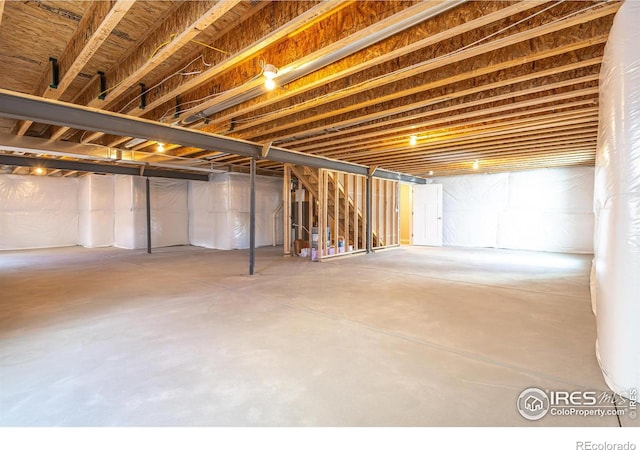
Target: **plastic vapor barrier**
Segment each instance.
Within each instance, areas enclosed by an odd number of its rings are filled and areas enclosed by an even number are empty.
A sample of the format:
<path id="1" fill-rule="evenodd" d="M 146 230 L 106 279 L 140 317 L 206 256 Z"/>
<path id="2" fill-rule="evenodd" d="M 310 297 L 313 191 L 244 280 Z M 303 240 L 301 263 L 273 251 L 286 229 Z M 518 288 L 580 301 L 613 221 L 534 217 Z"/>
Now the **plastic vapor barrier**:
<path id="1" fill-rule="evenodd" d="M 114 177 L 110 175 L 89 174 L 79 179 L 79 188 L 78 203 L 79 215 L 78 244 L 88 248 L 111 246 L 114 242 Z"/>
<path id="2" fill-rule="evenodd" d="M 623 3 L 615 18 L 606 46 L 600 76 L 600 117 L 596 161 L 594 206 L 596 215 L 595 250 L 595 293 L 597 325 L 597 356 L 608 385 L 617 393 L 629 396 L 631 389 L 640 389 L 640 97 L 640 18 L 640 2 L 628 1 Z"/>
<path id="3" fill-rule="evenodd" d="M 479 174 L 434 178 L 432 182 L 443 185 L 443 245 L 477 247 L 492 247 L 513 249 L 581 253 L 591 253 L 593 249 L 594 216 L 593 211 L 593 168 L 579 167 L 492 174 Z"/>
<path id="4" fill-rule="evenodd" d="M 76 245 L 78 241 L 78 180 L 58 177 L 7 175 L 0 175 L 0 250 L 54 247 Z"/>
<path id="5" fill-rule="evenodd" d="M 188 232 L 189 228 L 188 195 L 188 181 L 150 178 L 151 206 L 151 234 L 152 248 L 176 245 L 189 245 Z M 114 236 L 115 246 L 130 249 L 136 249 L 145 248 L 147 244 L 146 203 L 146 179 L 142 177 L 123 175 L 115 175 Z"/>
<path id="6" fill-rule="evenodd" d="M 210 182 L 190 181 L 189 201 L 190 244 L 217 249 L 243 249 L 249 247 L 250 177 L 245 174 L 232 174 L 227 173 L 215 175 Z M 283 239 L 282 192 L 282 180 L 270 177 L 256 176 L 256 246 L 282 244 Z"/>

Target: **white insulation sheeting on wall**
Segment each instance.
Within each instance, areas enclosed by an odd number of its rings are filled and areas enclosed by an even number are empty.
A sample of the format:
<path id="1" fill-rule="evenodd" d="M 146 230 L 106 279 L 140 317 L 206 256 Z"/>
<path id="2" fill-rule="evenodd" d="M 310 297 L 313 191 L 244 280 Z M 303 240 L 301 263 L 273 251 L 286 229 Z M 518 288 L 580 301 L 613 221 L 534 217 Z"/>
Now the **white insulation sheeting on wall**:
<path id="1" fill-rule="evenodd" d="M 433 178 L 433 183 L 443 184 L 443 245 L 477 247 L 490 247 L 531 250 L 579 253 L 591 253 L 593 249 L 594 216 L 593 211 L 593 168 L 586 167 L 535 170 L 531 171 L 493 174 L 480 174 Z"/>
<path id="2" fill-rule="evenodd" d="M 0 250 L 11 249 L 23 249 L 68 246 L 76 245 L 78 240 L 78 180 L 56 177 L 8 175 L 0 175 Z"/>
<path id="3" fill-rule="evenodd" d="M 606 46 L 600 76 L 600 116 L 596 162 L 594 203 L 596 214 L 594 273 L 595 277 L 595 308 L 597 320 L 597 356 L 607 382 L 613 391 L 629 397 L 633 389 L 640 390 L 640 48 L 637 44 L 640 40 L 640 2 L 626 1 L 615 17 Z"/>
<path id="4" fill-rule="evenodd" d="M 210 182 L 191 181 L 189 201 L 190 243 L 194 245 L 224 250 L 235 249 L 244 249 L 249 247 L 250 176 L 243 174 L 225 174 L 215 175 Z M 282 244 L 283 239 L 282 192 L 282 180 L 277 178 L 256 176 L 256 246 Z"/>
<path id="5" fill-rule="evenodd" d="M 89 248 L 111 246 L 114 242 L 114 177 L 110 175 L 89 174 L 79 179 L 78 207 L 79 211 L 78 244 Z"/>
<path id="6" fill-rule="evenodd" d="M 188 195 L 188 181 L 166 179 L 150 178 L 151 218 L 151 239 L 153 248 L 177 245 L 189 245 L 188 232 L 189 228 Z M 121 175 L 115 175 L 115 200 L 114 205 L 115 223 L 114 234 L 115 246 L 130 249 L 136 249 L 145 248 L 147 244 L 146 203 L 146 181 L 144 177 Z"/>

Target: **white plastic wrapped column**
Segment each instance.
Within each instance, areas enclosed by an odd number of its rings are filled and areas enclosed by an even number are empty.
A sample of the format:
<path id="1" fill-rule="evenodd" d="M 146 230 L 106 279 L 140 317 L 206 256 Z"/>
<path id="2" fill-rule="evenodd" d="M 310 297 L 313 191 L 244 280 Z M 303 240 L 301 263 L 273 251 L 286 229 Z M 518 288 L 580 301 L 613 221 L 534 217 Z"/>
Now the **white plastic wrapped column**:
<path id="1" fill-rule="evenodd" d="M 189 238 L 192 245 L 210 248 L 228 250 L 232 248 L 228 224 L 229 184 L 229 178 L 227 174 L 216 175 L 210 182 L 191 181 L 189 195 Z"/>
<path id="2" fill-rule="evenodd" d="M 78 244 L 90 248 L 114 245 L 114 177 L 110 175 L 101 175 L 91 174 L 80 178 L 78 202 L 79 214 Z"/>
<path id="3" fill-rule="evenodd" d="M 208 182 L 190 182 L 189 208 L 189 236 L 191 244 L 205 247 L 225 250 L 236 249 L 245 249 L 249 247 L 249 176 L 245 174 L 234 174 L 227 173 L 217 175 Z M 256 180 L 256 246 L 272 245 L 275 224 L 278 245 L 283 243 L 282 221 L 284 212 L 278 209 L 282 202 L 282 179 L 258 176 Z M 274 213 L 277 217 L 274 223 Z"/>
<path id="4" fill-rule="evenodd" d="M 628 1 L 623 3 L 615 18 L 605 50 L 600 77 L 600 120 L 596 164 L 594 205 L 596 214 L 595 253 L 595 273 L 597 328 L 597 350 L 598 359 L 608 385 L 617 393 L 625 395 L 632 389 L 640 388 L 640 48 L 640 2 Z"/>
<path id="5" fill-rule="evenodd" d="M 0 175 L 0 250 L 54 247 L 78 245 L 78 179 L 38 176 Z"/>
<path id="6" fill-rule="evenodd" d="M 146 222 L 145 199 L 145 183 L 144 178 L 125 175 L 115 175 L 114 193 L 115 197 L 114 204 L 114 246 L 129 249 L 139 249 L 146 247 Z"/>
<path id="7" fill-rule="evenodd" d="M 188 186 L 189 181 L 171 179 L 150 178 L 152 244 L 153 248 L 180 245 L 189 245 L 189 235 Z"/>

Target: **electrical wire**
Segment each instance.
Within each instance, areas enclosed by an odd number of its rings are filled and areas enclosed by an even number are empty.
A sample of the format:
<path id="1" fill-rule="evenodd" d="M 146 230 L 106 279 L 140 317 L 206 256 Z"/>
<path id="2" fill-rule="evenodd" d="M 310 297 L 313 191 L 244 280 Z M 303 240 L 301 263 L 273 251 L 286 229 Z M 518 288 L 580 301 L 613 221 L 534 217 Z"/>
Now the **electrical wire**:
<path id="1" fill-rule="evenodd" d="M 172 33 L 169 37 L 169 40 L 161 44 L 154 50 L 149 58 L 150 61 L 161 49 L 170 44 L 177 35 L 176 33 Z M 224 54 L 229 55 L 230 53 L 228 52 L 200 41 L 192 39 L 188 42 L 192 42 L 205 47 Z"/>
<path id="2" fill-rule="evenodd" d="M 170 79 L 180 74 L 192 64 L 201 59 L 202 59 L 204 65 L 210 68 L 211 64 L 206 63 L 202 54 L 188 63 L 180 69 L 172 74 L 166 77 L 158 83 L 142 92 L 122 107 L 118 112 L 121 113 L 141 97 L 149 92 L 163 84 Z M 200 72 L 191 72 L 191 74 L 202 73 Z"/>
<path id="3" fill-rule="evenodd" d="M 159 45 L 151 54 L 147 61 L 151 61 L 160 50 L 171 43 L 177 34 L 176 33 L 172 33 L 167 41 Z M 230 53 L 221 49 L 214 47 L 203 42 L 192 39 L 189 41 L 205 47 L 219 52 L 224 54 L 229 55 Z M 117 83 L 113 86 L 100 92 L 99 95 L 105 95 L 115 89 L 123 83 L 126 79 L 126 78 L 121 81 Z M 209 67 L 210 65 L 205 63 L 205 65 Z"/>
<path id="4" fill-rule="evenodd" d="M 169 109 L 161 116 L 160 121 L 164 120 L 169 114 L 174 111 L 181 106 L 189 104 L 197 103 L 199 104 L 189 108 L 185 109 L 181 109 L 180 113 L 188 112 L 199 109 L 201 103 L 212 98 L 231 93 L 242 88 L 247 84 L 258 79 L 263 74 L 259 74 L 244 82 L 240 85 L 229 89 L 222 92 L 212 94 L 198 99 L 185 102 L 179 104 Z"/>

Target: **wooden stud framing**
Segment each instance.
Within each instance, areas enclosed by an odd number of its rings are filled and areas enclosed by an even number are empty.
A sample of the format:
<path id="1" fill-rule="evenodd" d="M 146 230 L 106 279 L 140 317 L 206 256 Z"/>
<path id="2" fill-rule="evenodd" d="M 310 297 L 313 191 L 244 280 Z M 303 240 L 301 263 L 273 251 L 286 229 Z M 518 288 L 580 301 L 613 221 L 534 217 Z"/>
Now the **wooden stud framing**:
<path id="1" fill-rule="evenodd" d="M 291 230 L 292 226 L 291 217 L 291 168 L 289 164 L 284 164 L 284 171 L 283 194 L 283 217 L 284 221 L 283 232 L 283 237 L 284 255 L 291 255 Z"/>
<path id="2" fill-rule="evenodd" d="M 343 250 L 345 253 L 349 251 L 350 239 L 350 223 L 351 219 L 350 202 L 350 198 L 349 191 L 351 184 L 352 174 L 343 174 L 344 204 L 344 220 L 343 224 L 344 236 L 344 246 Z"/>

